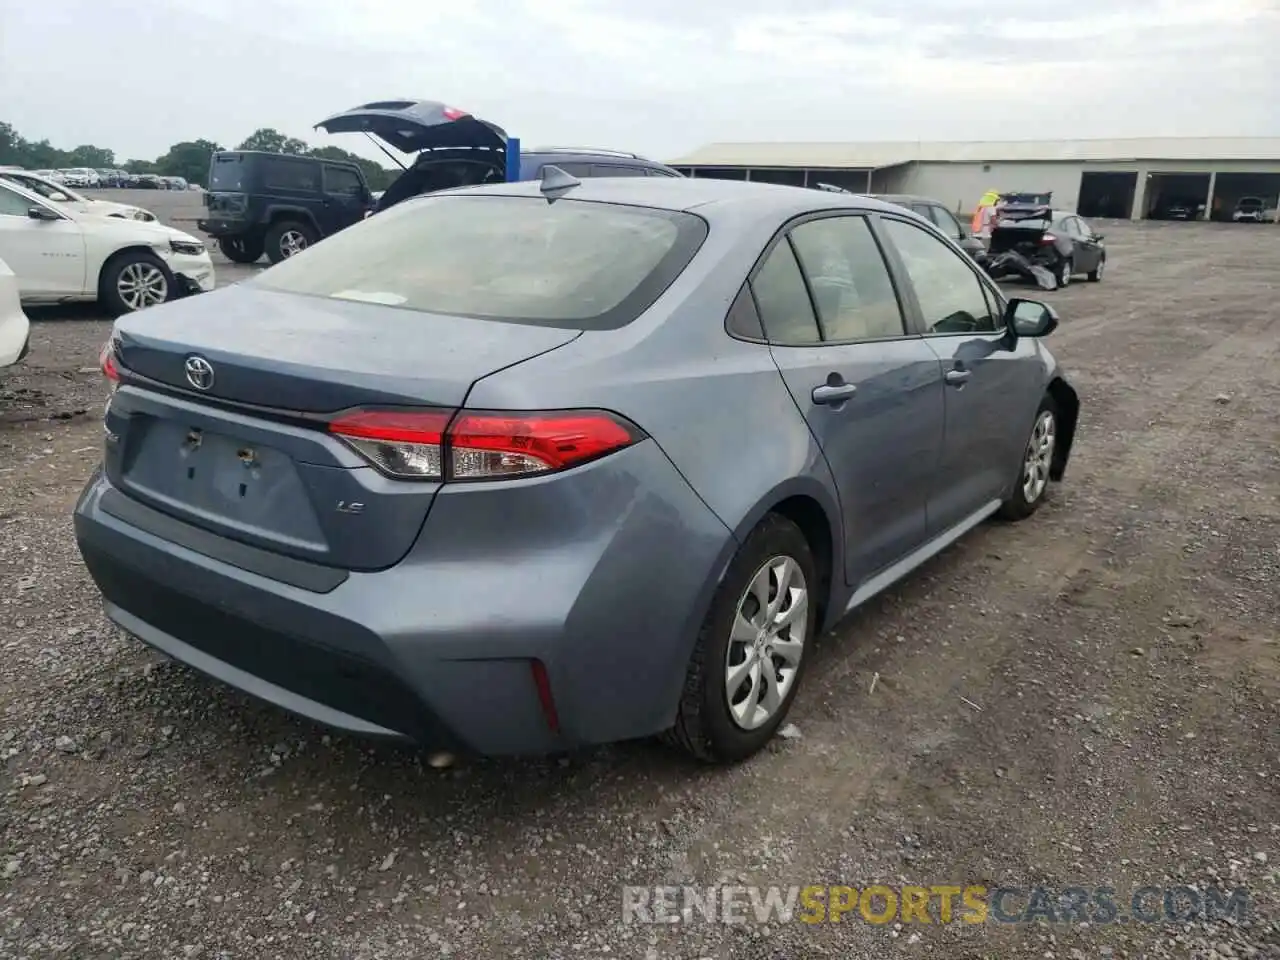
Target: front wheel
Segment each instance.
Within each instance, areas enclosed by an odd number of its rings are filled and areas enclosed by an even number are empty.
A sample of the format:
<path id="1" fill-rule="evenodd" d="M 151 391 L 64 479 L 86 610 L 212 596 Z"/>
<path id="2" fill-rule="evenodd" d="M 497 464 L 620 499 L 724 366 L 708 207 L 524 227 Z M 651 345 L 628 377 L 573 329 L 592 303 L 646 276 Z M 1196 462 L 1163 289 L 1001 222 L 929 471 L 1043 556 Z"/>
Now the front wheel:
<path id="1" fill-rule="evenodd" d="M 165 263 L 154 254 L 131 249 L 118 255 L 107 263 L 100 276 L 99 300 L 112 315 L 121 315 L 166 302 L 174 295 L 176 284 L 174 276 Z"/>
<path id="2" fill-rule="evenodd" d="M 266 235 L 266 252 L 270 262 L 274 264 L 295 255 L 315 243 L 318 238 L 312 228 L 303 222 L 286 220 L 277 222 L 270 227 Z"/>
<path id="3" fill-rule="evenodd" d="M 1001 505 L 1000 516 L 1008 520 L 1022 520 L 1033 514 L 1044 500 L 1048 488 L 1056 447 L 1058 424 L 1058 412 L 1052 397 L 1046 394 L 1038 407 L 1036 416 L 1013 489 Z"/>
<path id="4" fill-rule="evenodd" d="M 798 688 L 816 626 L 818 580 L 811 548 L 798 527 L 786 518 L 771 514 L 757 527 L 738 550 L 717 592 L 695 643 L 675 724 L 664 738 L 703 762 L 728 763 L 745 759 L 765 746 L 785 719 Z"/>
<path id="5" fill-rule="evenodd" d="M 1099 261 L 1095 269 L 1087 274 L 1087 279 L 1091 282 L 1097 282 L 1102 279 L 1106 261 L 1104 256 Z"/>

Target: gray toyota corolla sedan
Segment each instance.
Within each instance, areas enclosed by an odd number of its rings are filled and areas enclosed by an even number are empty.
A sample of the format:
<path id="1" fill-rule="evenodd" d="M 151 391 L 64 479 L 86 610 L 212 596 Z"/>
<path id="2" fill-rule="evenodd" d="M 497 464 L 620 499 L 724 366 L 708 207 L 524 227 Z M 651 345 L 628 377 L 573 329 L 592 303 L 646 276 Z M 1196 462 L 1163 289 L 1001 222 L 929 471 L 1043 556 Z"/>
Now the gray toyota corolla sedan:
<path id="1" fill-rule="evenodd" d="M 989 517 L 1027 518 L 1067 467 L 1079 401 L 1041 341 L 1058 323 L 1049 306 L 1005 297 L 952 241 L 908 210 L 860 197 L 769 185 L 675 178 L 575 179 L 552 167 L 541 181 L 444 192 L 404 202 L 239 285 L 120 318 L 101 359 L 113 389 L 105 420 L 105 456 L 74 510 L 78 544 L 115 624 L 182 662 L 291 711 L 358 734 L 406 739 L 435 749 L 492 754 L 538 753 L 659 733 L 705 761 L 734 761 L 754 753 L 773 735 L 795 698 L 815 638 L 836 620 Z"/>

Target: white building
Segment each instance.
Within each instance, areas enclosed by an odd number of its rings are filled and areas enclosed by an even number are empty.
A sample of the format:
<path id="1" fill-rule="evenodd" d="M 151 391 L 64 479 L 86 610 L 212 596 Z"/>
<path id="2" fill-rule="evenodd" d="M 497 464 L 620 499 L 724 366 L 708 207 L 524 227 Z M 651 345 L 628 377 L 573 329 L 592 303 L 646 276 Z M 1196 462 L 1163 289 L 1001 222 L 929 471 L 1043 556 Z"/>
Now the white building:
<path id="1" fill-rule="evenodd" d="M 1262 197 L 1274 209 L 1280 194 L 1280 138 L 1140 138 L 1109 140 L 819 143 L 713 143 L 670 163 L 688 175 L 771 182 L 804 186 L 828 183 L 860 192 L 914 194 L 934 198 L 961 212 L 970 212 L 986 190 L 1039 192 L 1052 191 L 1054 206 L 1087 216 L 1140 219 L 1159 215 L 1172 202 L 1204 206 L 1210 218 L 1228 220 L 1237 199 L 1246 196 Z"/>

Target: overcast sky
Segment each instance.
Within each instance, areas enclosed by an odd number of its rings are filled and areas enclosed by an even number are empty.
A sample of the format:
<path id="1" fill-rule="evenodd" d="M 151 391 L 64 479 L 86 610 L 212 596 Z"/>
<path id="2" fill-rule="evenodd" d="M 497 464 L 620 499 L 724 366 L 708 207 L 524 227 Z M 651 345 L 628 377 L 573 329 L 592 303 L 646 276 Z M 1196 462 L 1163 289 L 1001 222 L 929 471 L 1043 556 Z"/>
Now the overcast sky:
<path id="1" fill-rule="evenodd" d="M 1074 0 L 1052 4 L 1021 0 L 733 0 L 218 0 L 199 3 L 153 0 L 136 7 L 95 0 L 12 1 L 0 32 L 0 116 L 30 140 L 46 138 L 64 149 L 86 142 L 113 148 L 120 159 L 153 159 L 175 141 L 207 137 L 232 147 L 261 125 L 382 159 L 364 138 L 314 132 L 311 125 L 331 113 L 376 98 L 405 97 L 443 100 L 502 125 L 527 145 L 551 143 L 628 148 L 668 160 L 712 140 L 1034 139 L 1083 137 L 1280 135 L 1280 0 Z"/>

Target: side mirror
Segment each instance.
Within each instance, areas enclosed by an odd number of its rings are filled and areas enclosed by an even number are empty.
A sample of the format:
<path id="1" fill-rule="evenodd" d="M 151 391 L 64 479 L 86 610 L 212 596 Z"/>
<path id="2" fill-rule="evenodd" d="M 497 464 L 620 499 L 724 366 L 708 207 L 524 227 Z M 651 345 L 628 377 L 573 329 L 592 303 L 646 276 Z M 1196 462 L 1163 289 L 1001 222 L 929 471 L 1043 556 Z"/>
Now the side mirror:
<path id="1" fill-rule="evenodd" d="M 1095 233 L 1092 235 L 1092 239 L 1099 241 L 1103 240 L 1105 237 L 1105 235 L 1101 233 Z"/>
<path id="2" fill-rule="evenodd" d="M 1047 336 L 1055 330 L 1059 322 L 1056 311 L 1046 303 L 1027 299 L 1015 298 L 1008 302 L 1005 317 L 1007 325 L 1016 336 L 1037 338 Z"/>
<path id="3" fill-rule="evenodd" d="M 28 218 L 41 221 L 53 221 L 61 219 L 59 215 L 53 211 L 41 206 L 33 206 L 28 209 Z"/>

